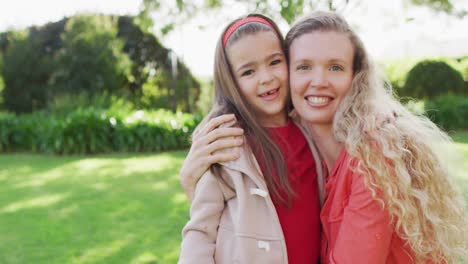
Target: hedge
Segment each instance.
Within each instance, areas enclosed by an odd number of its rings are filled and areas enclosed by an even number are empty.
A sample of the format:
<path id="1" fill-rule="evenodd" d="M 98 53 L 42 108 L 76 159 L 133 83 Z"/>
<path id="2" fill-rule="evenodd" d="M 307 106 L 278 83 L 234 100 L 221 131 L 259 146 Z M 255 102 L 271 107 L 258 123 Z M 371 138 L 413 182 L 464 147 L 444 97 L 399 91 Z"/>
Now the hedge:
<path id="1" fill-rule="evenodd" d="M 195 115 L 183 113 L 173 113 L 166 110 L 150 111 L 136 111 L 126 114 L 115 114 L 90 108 L 77 110 L 67 115 L 58 115 L 45 112 L 37 112 L 32 114 L 20 115 L 5 113 L 0 113 L 0 152 L 16 152 L 20 151 L 38 153 L 65 154 L 88 154 L 118 152 L 151 152 L 185 148 L 190 146 L 190 136 L 201 118 Z"/>
<path id="2" fill-rule="evenodd" d="M 454 130 L 456 129 L 461 130 L 468 129 L 468 97 L 462 96 L 449 95 L 445 95 L 426 102 L 425 107 L 426 115 L 428 115 L 430 119 L 440 127 L 446 130 Z"/>
<path id="3" fill-rule="evenodd" d="M 423 98 L 430 99 L 435 98 L 440 95 L 444 95 L 449 93 L 458 94 L 463 94 L 464 81 L 462 74 L 445 62 L 432 60 L 427 60 L 417 63 L 408 73 L 408 74 L 404 89 L 408 95 L 417 98 Z"/>

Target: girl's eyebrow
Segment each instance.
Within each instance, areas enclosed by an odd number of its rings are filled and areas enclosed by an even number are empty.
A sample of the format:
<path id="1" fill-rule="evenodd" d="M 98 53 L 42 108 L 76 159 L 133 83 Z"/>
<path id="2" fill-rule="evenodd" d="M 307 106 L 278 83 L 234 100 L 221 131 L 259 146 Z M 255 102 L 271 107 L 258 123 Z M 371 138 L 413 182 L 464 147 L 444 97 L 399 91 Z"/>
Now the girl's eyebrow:
<path id="1" fill-rule="evenodd" d="M 248 68 L 257 63 L 255 62 L 250 62 L 243 64 L 235 71 L 238 72 L 244 69 L 244 68 Z M 265 58 L 265 62 L 266 61 L 273 59 L 274 57 L 281 56 L 282 58 L 283 54 L 280 52 L 275 52 Z"/>
<path id="2" fill-rule="evenodd" d="M 239 67 L 238 68 L 236 71 L 237 72 L 241 71 L 246 68 L 249 68 L 253 65 L 257 63 L 253 62 L 249 62 L 247 63 L 246 63 L 242 65 Z"/>
<path id="3" fill-rule="evenodd" d="M 268 60 L 269 60 L 275 57 L 280 56 L 281 56 L 282 58 L 283 54 L 279 52 L 276 52 L 272 54 L 265 59 Z"/>

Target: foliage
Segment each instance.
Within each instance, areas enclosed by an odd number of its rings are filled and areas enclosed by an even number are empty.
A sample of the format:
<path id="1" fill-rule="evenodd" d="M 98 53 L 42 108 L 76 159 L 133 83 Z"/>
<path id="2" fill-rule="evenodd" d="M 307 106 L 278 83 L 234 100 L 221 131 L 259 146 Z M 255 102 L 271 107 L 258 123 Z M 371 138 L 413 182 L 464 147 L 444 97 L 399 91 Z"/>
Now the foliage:
<path id="1" fill-rule="evenodd" d="M 67 114 L 56 114 L 43 111 L 27 115 L 0 114 L 0 152 L 22 151 L 43 153 L 72 154 L 106 153 L 111 152 L 150 152 L 184 148 L 190 146 L 189 138 L 193 130 L 199 121 L 201 117 L 180 113 L 174 114 L 166 110 L 150 111 L 134 111 L 126 113 L 119 109 L 111 111 L 100 111 L 93 108 L 79 109 Z"/>
<path id="2" fill-rule="evenodd" d="M 211 10 L 216 10 L 223 6 L 229 6 L 236 2 L 241 2 L 246 8 L 247 12 L 253 12 L 265 14 L 277 20 L 281 19 L 290 24 L 303 14 L 313 10 L 326 8 L 333 11 L 345 8 L 348 4 L 355 3 L 360 4 L 360 0 L 265 0 L 245 1 L 223 0 L 207 0 L 203 1 L 191 0 L 163 1 L 164 0 L 144 0 L 138 18 L 138 22 L 146 31 L 155 26 L 157 26 L 162 35 L 167 34 L 173 28 L 189 21 L 201 12 L 205 12 Z M 456 15 L 463 17 L 466 11 L 456 11 L 451 0 L 411 0 L 407 3 L 417 6 L 426 6 L 434 10 Z M 157 24 L 153 24 L 151 20 L 152 16 L 157 17 Z"/>
<path id="3" fill-rule="evenodd" d="M 438 11 L 442 11 L 448 13 L 452 13 L 453 11 L 453 0 L 412 0 L 411 2 L 416 5 L 421 6 L 427 6 L 433 9 Z"/>
<path id="4" fill-rule="evenodd" d="M 55 72 L 53 78 L 53 84 L 60 88 L 60 92 L 76 93 L 82 91 L 86 91 L 90 93 L 108 91 L 115 91 L 123 89 L 128 82 L 131 66 L 131 61 L 128 56 L 123 51 L 124 42 L 117 38 L 118 27 L 116 19 L 108 16 L 99 15 L 81 15 L 69 19 L 65 25 L 65 29 L 61 36 L 63 43 L 63 48 L 60 52 L 58 58 L 61 69 Z"/>
<path id="5" fill-rule="evenodd" d="M 4 108 L 3 107 L 3 94 L 4 86 L 4 82 L 3 78 L 1 74 L 3 70 L 2 71 L 3 65 L 3 60 L 1 52 L 0 54 L 0 109 Z"/>
<path id="6" fill-rule="evenodd" d="M 213 80 L 211 79 L 203 79 L 205 80 L 201 80 L 201 93 L 197 102 L 197 111 L 198 111 L 204 115 L 205 115 L 211 110 L 213 97 L 214 97 L 214 93 Z"/>
<path id="7" fill-rule="evenodd" d="M 463 88 L 464 84 L 462 75 L 445 62 L 429 60 L 425 60 L 420 62 L 411 69 L 408 74 L 404 89 L 406 93 L 410 96 L 418 98 L 434 98 L 441 95 L 449 93 L 458 94 L 464 94 Z"/>
<path id="8" fill-rule="evenodd" d="M 412 90 L 406 91 L 404 88 L 408 73 L 415 65 L 422 61 L 427 60 L 440 61 L 446 63 L 456 70 L 462 74 L 465 81 L 465 86 L 463 91 L 468 91 L 468 57 L 464 57 L 454 58 L 440 57 L 436 57 L 424 59 L 412 58 L 408 58 L 393 60 L 389 60 L 382 62 L 380 62 L 380 66 L 384 69 L 386 76 L 391 83 L 394 90 L 404 101 L 408 100 L 410 98 L 405 98 L 412 96 Z"/>
<path id="9" fill-rule="evenodd" d="M 24 31 L 11 31 L 0 33 L 0 52 L 3 56 L 3 65 L 0 69 L 5 83 L 3 94 L 5 98 L 5 106 L 11 111 L 19 113 L 29 112 L 46 108 L 65 97 L 78 96 L 84 92 L 90 95 L 107 92 L 112 95 L 125 96 L 137 107 L 154 108 L 164 108 L 188 112 L 193 111 L 199 92 L 199 84 L 182 61 L 171 55 L 170 50 L 161 45 L 154 35 L 143 31 L 134 22 L 134 18 L 129 16 L 117 17 L 98 15 L 80 15 L 37 27 L 32 27 Z M 148 99 L 143 91 L 144 86 L 152 91 Z M 151 98 L 153 94 L 166 94 L 165 98 Z"/>
<path id="10" fill-rule="evenodd" d="M 404 90 L 405 80 L 406 82 L 408 72 L 420 61 L 416 59 L 400 59 L 398 60 L 385 61 L 382 65 L 386 76 L 389 80 L 395 92 L 401 97 L 410 96 L 408 92 Z"/>
<path id="11" fill-rule="evenodd" d="M 42 48 L 40 40 L 30 38 L 28 32 L 20 32 L 10 36 L 9 42 L 10 48 L 5 51 L 3 57 L 3 63 L 2 74 L 5 86 L 3 92 L 4 103 L 7 109 L 17 112 L 30 112 L 34 110 L 39 109 L 45 106 L 50 93 L 47 84 L 52 63 L 50 57 L 46 56 L 47 51 Z"/>
<path id="12" fill-rule="evenodd" d="M 428 116 L 437 124 L 446 130 L 461 129 L 468 129 L 468 97 L 462 96 L 449 95 L 445 95 L 426 102 L 425 105 L 425 110 Z"/>
<path id="13" fill-rule="evenodd" d="M 133 17 L 119 17 L 119 37 L 123 39 L 125 43 L 124 51 L 128 54 L 133 62 L 132 73 L 132 79 L 130 83 L 130 90 L 136 97 L 135 106 L 140 107 L 147 108 L 156 106 L 160 108 L 164 108 L 186 112 L 193 112 L 196 100 L 199 96 L 200 90 L 200 84 L 191 74 L 188 68 L 172 54 L 170 50 L 162 46 L 155 36 L 144 32 L 133 22 Z"/>

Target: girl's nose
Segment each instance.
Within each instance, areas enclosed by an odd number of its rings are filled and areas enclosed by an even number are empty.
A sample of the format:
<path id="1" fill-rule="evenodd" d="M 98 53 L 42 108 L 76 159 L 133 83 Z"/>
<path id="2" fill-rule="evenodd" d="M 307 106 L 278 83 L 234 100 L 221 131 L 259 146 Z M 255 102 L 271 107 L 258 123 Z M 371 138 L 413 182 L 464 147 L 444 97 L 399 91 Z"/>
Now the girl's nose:
<path id="1" fill-rule="evenodd" d="M 265 70 L 261 70 L 260 75 L 260 84 L 264 85 L 269 83 L 274 79 L 273 75 L 270 70 L 266 69 Z"/>

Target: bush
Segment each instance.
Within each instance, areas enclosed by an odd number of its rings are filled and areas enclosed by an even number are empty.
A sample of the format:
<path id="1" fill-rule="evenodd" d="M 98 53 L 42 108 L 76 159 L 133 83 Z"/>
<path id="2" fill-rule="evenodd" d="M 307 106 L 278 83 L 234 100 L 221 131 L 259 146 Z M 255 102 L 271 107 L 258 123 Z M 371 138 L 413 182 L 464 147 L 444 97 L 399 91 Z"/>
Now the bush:
<path id="1" fill-rule="evenodd" d="M 468 129 L 468 97 L 460 96 L 448 95 L 444 95 L 446 96 L 441 96 L 433 100 L 427 101 L 425 104 L 425 109 L 427 114 L 431 119 L 434 122 L 446 130 L 459 129 Z"/>
<path id="2" fill-rule="evenodd" d="M 1 53 L 0 54 L 0 109 L 4 108 L 3 107 L 3 94 L 4 86 L 4 82 L 1 72 L 2 74 L 3 62 L 3 61 Z"/>
<path id="3" fill-rule="evenodd" d="M 461 74 L 445 62 L 427 60 L 425 61 L 421 61 L 410 70 L 404 87 L 405 92 L 410 96 L 423 99 L 429 99 L 437 97 L 437 96 L 451 93 L 456 94 L 464 94 L 463 88 L 464 86 L 463 78 Z"/>
<path id="4" fill-rule="evenodd" d="M 150 152 L 185 148 L 190 146 L 190 136 L 196 126 L 201 119 L 200 117 L 182 113 L 174 113 L 162 110 L 154 111 L 133 111 L 125 114 L 117 112 L 101 111 L 91 108 L 86 109 L 80 109 L 65 115 L 56 115 L 44 111 L 18 116 L 14 114 L 6 113 L 0 113 L 0 152 L 8 152 L 19 151 L 62 154 L 87 154 L 117 152 Z"/>
<path id="5" fill-rule="evenodd" d="M 3 90 L 3 97 L 6 108 L 17 113 L 30 112 L 41 108 L 46 105 L 48 95 L 51 91 L 47 87 L 47 81 L 49 78 L 50 64 L 51 58 L 47 57 L 42 51 L 38 42 L 29 39 L 27 34 L 23 32 L 11 37 L 11 46 L 3 55 L 3 63 L 2 74 L 5 86 Z"/>
<path id="6" fill-rule="evenodd" d="M 213 80 L 211 79 L 204 79 L 200 81 L 201 83 L 201 90 L 200 95 L 196 104 L 197 110 L 199 112 L 205 115 L 209 112 L 212 106 L 213 99 L 214 97 L 214 93 Z"/>
<path id="7" fill-rule="evenodd" d="M 402 59 L 400 60 L 387 61 L 382 64 L 383 68 L 387 77 L 392 85 L 393 89 L 400 97 L 404 97 L 409 96 L 408 92 L 404 89 L 405 81 L 406 81 L 408 72 L 419 62 L 415 59 Z"/>
<path id="8" fill-rule="evenodd" d="M 106 110 L 113 113 L 120 112 L 127 113 L 134 110 L 134 107 L 129 96 L 124 95 L 120 96 L 106 92 L 98 93 L 94 94 L 90 94 L 86 92 L 82 92 L 76 95 L 68 94 L 55 95 L 49 103 L 47 110 L 52 113 L 57 114 L 68 114 L 80 109 L 92 108 L 103 111 Z"/>

